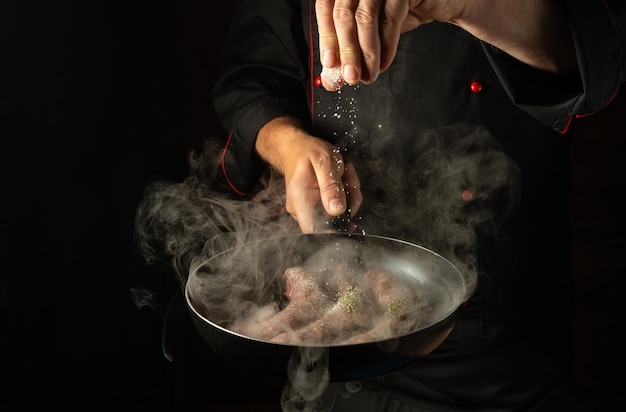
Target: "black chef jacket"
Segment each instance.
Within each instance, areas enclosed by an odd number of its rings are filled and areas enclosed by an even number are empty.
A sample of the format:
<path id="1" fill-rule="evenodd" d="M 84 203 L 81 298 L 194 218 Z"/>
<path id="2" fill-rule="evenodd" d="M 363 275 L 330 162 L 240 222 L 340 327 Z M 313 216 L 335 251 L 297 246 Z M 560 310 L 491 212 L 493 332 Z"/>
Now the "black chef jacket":
<path id="1" fill-rule="evenodd" d="M 612 1 L 565 1 L 579 60 L 579 73 L 552 75 L 528 67 L 452 25 L 434 22 L 402 35 L 394 64 L 371 85 L 347 86 L 332 94 L 319 86 L 320 63 L 313 0 L 240 0 L 224 47 L 223 73 L 214 90 L 215 108 L 230 135 L 225 149 L 224 172 L 235 193 L 252 194 L 265 165 L 254 151 L 255 135 L 264 124 L 277 116 L 293 116 L 309 127 L 312 133 L 346 148 L 346 158 L 355 161 L 364 193 L 364 225 L 379 234 L 396 236 L 437 248 L 456 241 L 422 236 L 425 226 L 407 227 L 406 221 L 420 222 L 402 218 L 429 207 L 421 194 L 438 197 L 440 191 L 420 192 L 433 179 L 447 182 L 441 165 L 429 162 L 441 152 L 453 171 L 463 167 L 449 151 L 471 154 L 477 151 L 502 153 L 506 168 L 483 171 L 474 181 L 466 175 L 467 185 L 479 188 L 496 174 L 507 181 L 490 200 L 459 207 L 462 222 L 475 216 L 490 215 L 474 228 L 478 245 L 470 253 L 476 256 L 477 286 L 451 336 L 428 358 L 374 383 L 366 383 L 363 390 L 347 399 L 337 395 L 334 410 L 384 411 L 460 411 L 561 410 L 572 397 L 563 394 L 571 368 L 569 333 L 571 308 L 567 199 L 569 187 L 569 135 L 576 117 L 591 114 L 610 102 L 623 78 L 623 7 Z M 376 157 L 387 166 L 373 172 L 368 167 Z M 383 218 L 374 208 L 388 211 Z M 460 141 L 471 142 L 459 148 Z"/>

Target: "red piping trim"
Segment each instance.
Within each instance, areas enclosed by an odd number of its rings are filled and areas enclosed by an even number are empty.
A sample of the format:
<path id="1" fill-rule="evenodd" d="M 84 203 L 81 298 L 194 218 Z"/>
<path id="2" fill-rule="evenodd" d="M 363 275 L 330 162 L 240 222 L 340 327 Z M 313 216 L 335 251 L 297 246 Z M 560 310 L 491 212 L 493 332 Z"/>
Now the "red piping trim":
<path id="1" fill-rule="evenodd" d="M 562 130 L 559 131 L 560 134 L 566 134 L 571 124 L 574 117 L 575 116 L 569 116 L 568 120 L 565 126 Z"/>
<path id="2" fill-rule="evenodd" d="M 607 0 L 603 0 L 603 3 L 609 17 L 611 21 L 612 25 L 614 29 L 617 29 L 615 21 L 612 13 L 606 1 Z"/>
<path id="3" fill-rule="evenodd" d="M 598 109 L 590 113 L 578 114 L 570 116 L 566 125 L 559 133 L 564 134 L 567 132 L 574 118 L 578 119 L 587 117 L 593 115 L 597 113 L 606 107 L 615 99 L 618 94 L 620 88 L 619 84 L 614 93 L 608 101 Z M 615 29 L 617 28 L 615 22 L 613 15 L 606 1 L 607 0 L 603 0 L 602 2 L 610 20 L 613 27 Z"/>
<path id="4" fill-rule="evenodd" d="M 228 177 L 225 164 L 225 160 L 226 154 L 232 138 L 234 134 L 234 128 L 230 133 L 221 155 L 221 163 L 222 171 L 227 182 L 231 189 L 237 194 L 246 197 L 250 195 L 243 192 L 236 188 L 236 187 L 231 181 Z"/>
<path id="5" fill-rule="evenodd" d="M 233 191 L 237 194 L 243 197 L 247 197 L 251 199 L 254 203 L 263 208 L 273 213 L 279 213 L 286 209 L 284 206 L 280 208 L 274 209 L 270 209 L 261 202 L 253 195 L 240 191 L 231 181 L 228 177 L 226 170 L 225 161 L 225 157 L 232 138 L 234 134 L 234 128 L 230 133 L 221 155 L 221 167 L 225 178 L 228 184 Z"/>
<path id="6" fill-rule="evenodd" d="M 597 113 L 606 107 L 610 104 L 611 104 L 618 94 L 620 88 L 619 84 L 614 93 L 608 101 L 602 106 L 598 109 L 592 112 L 583 114 L 578 114 L 577 113 L 576 118 L 584 118 L 593 115 Z"/>
<path id="7" fill-rule="evenodd" d="M 315 77 L 313 72 L 314 68 L 314 58 L 313 35 L 312 25 L 313 23 L 313 0 L 309 0 L 309 55 L 310 62 L 309 60 L 310 68 L 309 66 L 310 76 L 310 90 L 311 100 L 310 104 L 311 118 L 311 126 L 314 122 L 314 101 L 315 81 Z"/>
<path id="8" fill-rule="evenodd" d="M 614 93 L 607 102 L 598 109 L 591 112 L 587 113 L 578 114 L 570 116 L 566 125 L 559 133 L 564 135 L 568 130 L 572 122 L 573 118 L 579 119 L 588 117 L 593 115 L 599 112 L 612 103 L 615 99 L 619 93 L 620 87 L 619 84 Z"/>

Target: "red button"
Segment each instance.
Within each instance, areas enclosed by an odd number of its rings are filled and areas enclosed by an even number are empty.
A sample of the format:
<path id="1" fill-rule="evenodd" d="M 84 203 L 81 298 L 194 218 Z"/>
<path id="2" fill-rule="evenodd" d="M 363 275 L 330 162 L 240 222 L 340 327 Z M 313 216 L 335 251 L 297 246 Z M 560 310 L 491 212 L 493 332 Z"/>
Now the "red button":
<path id="1" fill-rule="evenodd" d="M 322 85 L 322 81 L 320 76 L 317 76 L 315 80 L 315 85 L 318 87 Z"/>
<path id="2" fill-rule="evenodd" d="M 483 86 L 480 82 L 476 81 L 475 81 L 470 84 L 470 89 L 473 93 L 477 93 L 481 92 Z"/>
<path id="3" fill-rule="evenodd" d="M 473 199 L 473 193 L 471 190 L 467 189 L 465 190 L 463 190 L 461 196 L 463 201 L 469 202 L 470 201 Z"/>

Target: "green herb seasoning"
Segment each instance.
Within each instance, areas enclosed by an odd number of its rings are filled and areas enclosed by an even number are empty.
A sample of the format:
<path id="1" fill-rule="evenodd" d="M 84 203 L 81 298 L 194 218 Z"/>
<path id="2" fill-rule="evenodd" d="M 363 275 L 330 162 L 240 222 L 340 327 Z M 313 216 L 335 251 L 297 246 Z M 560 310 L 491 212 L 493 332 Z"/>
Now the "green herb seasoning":
<path id="1" fill-rule="evenodd" d="M 364 293 L 358 288 L 350 285 L 340 297 L 338 302 L 341 308 L 345 310 L 347 313 L 351 313 L 357 310 L 362 306 L 364 298 Z"/>
<path id="2" fill-rule="evenodd" d="M 385 313 L 387 315 L 397 319 L 402 318 L 406 313 L 408 306 L 406 299 L 402 298 L 396 298 L 389 303 Z"/>

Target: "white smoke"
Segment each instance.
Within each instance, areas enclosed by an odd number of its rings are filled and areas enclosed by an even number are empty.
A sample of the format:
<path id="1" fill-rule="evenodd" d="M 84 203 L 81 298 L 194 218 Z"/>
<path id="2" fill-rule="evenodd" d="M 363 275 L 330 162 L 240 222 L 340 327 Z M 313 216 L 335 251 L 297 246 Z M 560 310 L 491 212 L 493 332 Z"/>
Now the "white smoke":
<path id="1" fill-rule="evenodd" d="M 519 200 L 519 174 L 516 164 L 504 154 L 486 129 L 464 124 L 413 132 L 408 144 L 398 145 L 382 134 L 366 143 L 339 142 L 338 148 L 355 166 L 361 182 L 364 201 L 357 219 L 360 233 L 392 237 L 419 244 L 436 252 L 451 261 L 463 273 L 467 290 L 471 292 L 476 282 L 476 233 L 490 233 L 503 223 Z M 221 146 L 209 139 L 201 153 L 193 153 L 189 158 L 190 176 L 181 182 L 156 182 L 148 187 L 137 211 L 136 234 L 138 244 L 147 262 L 164 262 L 174 268 L 184 289 L 191 273 L 195 274 L 191 294 L 205 299 L 196 299 L 201 313 L 211 314 L 221 324 L 230 324 L 280 300 L 280 276 L 286 267 L 276 262 L 288 262 L 289 246 L 268 243 L 256 253 L 239 246 L 299 233 L 298 225 L 284 209 L 284 184 L 282 177 L 269 170 L 252 199 L 240 199 L 226 190 L 219 176 Z M 329 381 L 326 353 L 315 348 L 300 349 L 288 366 L 289 382 L 283 394 L 284 411 L 321 411 L 329 406 L 319 403 Z M 231 251 L 220 273 L 202 274 L 203 262 L 225 251 Z M 317 226 L 327 231 L 332 226 L 326 216 Z M 358 383 L 350 387 L 358 391 Z"/>

